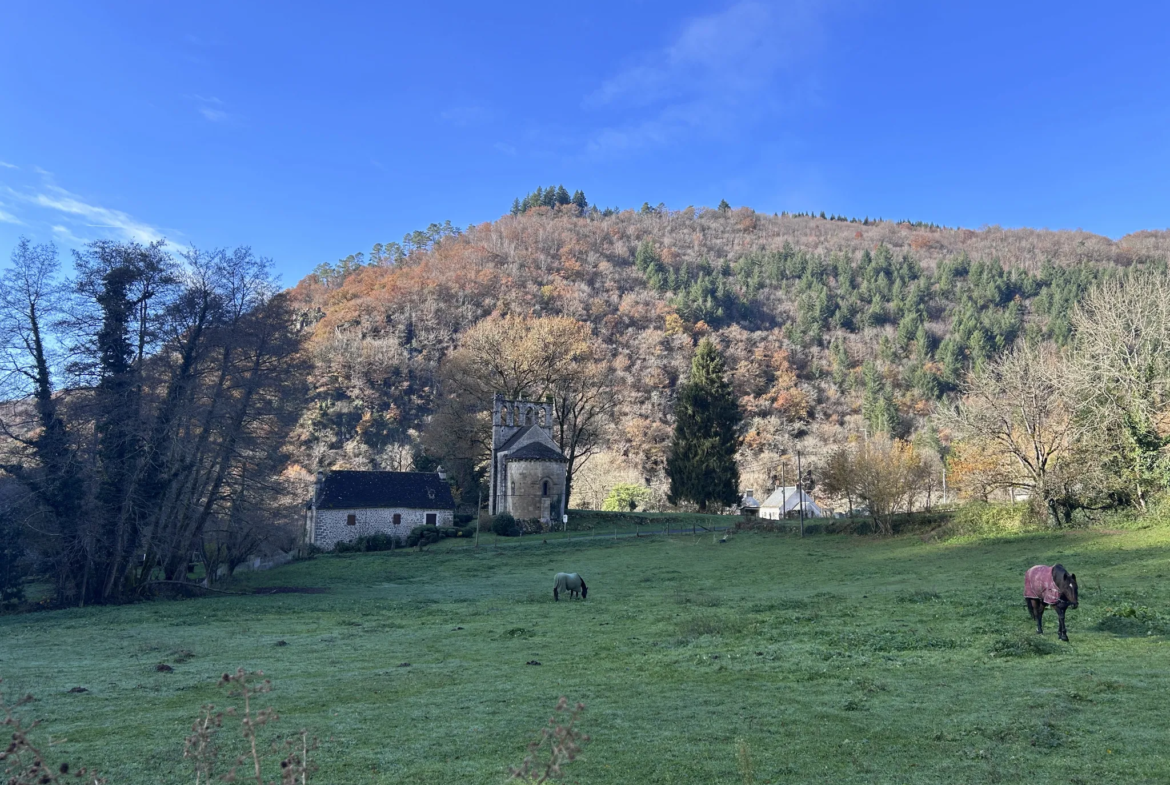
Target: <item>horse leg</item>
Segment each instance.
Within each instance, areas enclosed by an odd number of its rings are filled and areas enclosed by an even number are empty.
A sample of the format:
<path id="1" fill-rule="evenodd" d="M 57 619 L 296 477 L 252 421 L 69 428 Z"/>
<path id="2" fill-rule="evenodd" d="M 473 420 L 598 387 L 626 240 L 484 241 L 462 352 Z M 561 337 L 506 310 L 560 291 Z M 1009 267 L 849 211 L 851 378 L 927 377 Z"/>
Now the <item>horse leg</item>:
<path id="1" fill-rule="evenodd" d="M 553 593 L 554 597 L 554 601 L 559 601 L 559 596 L 558 589 L 555 585 L 554 588 Z"/>
<path id="2" fill-rule="evenodd" d="M 1068 642 L 1067 632 L 1065 622 L 1065 608 L 1059 605 L 1056 608 L 1059 621 L 1059 625 L 1058 638 L 1063 641 Z"/>
<path id="3" fill-rule="evenodd" d="M 1040 600 L 1032 600 L 1033 608 L 1033 613 L 1037 626 L 1037 634 L 1043 634 L 1043 629 L 1042 620 L 1045 609 L 1044 603 Z"/>

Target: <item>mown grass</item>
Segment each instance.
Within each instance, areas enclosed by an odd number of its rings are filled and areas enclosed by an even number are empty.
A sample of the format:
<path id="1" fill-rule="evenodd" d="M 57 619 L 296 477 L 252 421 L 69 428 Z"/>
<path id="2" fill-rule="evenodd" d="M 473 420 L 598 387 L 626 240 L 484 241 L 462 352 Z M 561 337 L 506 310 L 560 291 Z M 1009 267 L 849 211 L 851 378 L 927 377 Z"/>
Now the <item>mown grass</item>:
<path id="1" fill-rule="evenodd" d="M 561 694 L 588 704 L 581 725 L 594 738 L 568 775 L 578 783 L 741 783 L 746 749 L 756 783 L 1148 783 L 1170 781 L 1165 695 L 1170 694 L 1170 650 L 1165 627 L 1170 529 L 1025 534 L 996 540 L 924 543 L 921 539 L 739 534 L 723 545 L 710 535 L 502 546 L 326 556 L 248 577 L 237 587 L 294 586 L 326 588 L 326 593 L 224 597 L 0 617 L 0 673 L 10 686 L 39 696 L 31 708 L 70 759 L 98 765 L 115 784 L 191 782 L 181 760 L 182 739 L 201 703 L 223 701 L 214 679 L 237 666 L 263 670 L 276 681 L 270 699 L 288 732 L 307 725 L 321 737 L 322 783 L 499 783 Z M 1069 613 L 1070 645 L 1054 641 L 1055 617 L 1046 636 L 1036 639 L 1020 595 L 1026 567 L 1059 560 L 1078 573 L 1082 607 Z M 591 587 L 588 602 L 551 602 L 551 575 L 560 569 L 582 572 Z"/>

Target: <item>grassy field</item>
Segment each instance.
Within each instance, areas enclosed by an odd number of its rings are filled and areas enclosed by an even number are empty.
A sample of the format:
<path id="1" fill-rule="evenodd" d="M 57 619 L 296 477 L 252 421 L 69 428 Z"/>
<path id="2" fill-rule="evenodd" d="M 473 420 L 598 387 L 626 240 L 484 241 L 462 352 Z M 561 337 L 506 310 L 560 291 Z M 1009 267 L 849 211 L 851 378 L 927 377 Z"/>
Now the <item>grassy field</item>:
<path id="1" fill-rule="evenodd" d="M 324 593 L 236 596 L 0 617 L 0 671 L 6 687 L 38 695 L 29 709 L 61 743 L 61 756 L 98 766 L 113 783 L 193 783 L 181 759 L 182 741 L 201 703 L 224 703 L 214 680 L 227 669 L 262 669 L 276 681 L 270 696 L 286 733 L 308 726 L 321 737 L 319 783 L 500 783 L 561 694 L 587 703 L 581 725 L 593 738 L 566 778 L 579 783 L 1163 783 L 1170 780 L 1166 695 L 1170 694 L 1169 529 L 1034 534 L 994 540 L 924 544 L 920 539 L 741 534 L 722 545 L 712 536 L 510 543 L 473 550 L 462 540 L 424 551 L 323 556 L 252 576 L 235 587 L 319 587 Z M 1070 644 L 1056 643 L 1054 614 L 1044 638 L 1035 637 L 1020 594 L 1025 567 L 1059 560 L 1079 574 L 1082 606 L 1069 614 Z M 558 570 L 579 570 L 591 586 L 588 602 L 551 602 L 551 576 Z"/>

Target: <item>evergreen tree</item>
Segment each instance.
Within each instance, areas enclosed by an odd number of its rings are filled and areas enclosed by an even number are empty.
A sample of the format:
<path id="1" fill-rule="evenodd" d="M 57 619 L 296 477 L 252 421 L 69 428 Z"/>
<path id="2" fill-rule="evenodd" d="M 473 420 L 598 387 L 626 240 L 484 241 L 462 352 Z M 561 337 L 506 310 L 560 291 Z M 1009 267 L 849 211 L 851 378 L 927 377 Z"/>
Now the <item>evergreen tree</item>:
<path id="1" fill-rule="evenodd" d="M 511 215 L 516 216 L 523 212 L 519 198 L 515 198 L 513 202 L 511 209 Z"/>
<path id="2" fill-rule="evenodd" d="M 571 204 L 571 198 L 568 192 L 562 184 L 558 186 L 555 192 L 555 204 L 559 206 Z"/>
<path id="3" fill-rule="evenodd" d="M 711 340 L 703 339 L 693 357 L 690 380 L 680 388 L 676 409 L 676 420 L 672 444 L 666 467 L 670 482 L 670 502 L 690 501 L 698 504 L 700 511 L 705 511 L 710 501 L 729 507 L 738 501 L 739 472 L 735 457 L 739 444 L 738 426 L 742 417 L 730 385 L 725 378 L 725 362 Z"/>
<path id="4" fill-rule="evenodd" d="M 588 208 L 588 203 L 582 190 L 577 190 L 573 193 L 571 201 L 583 215 Z"/>
<path id="5" fill-rule="evenodd" d="M 725 213 L 730 211 L 731 207 L 729 203 L 725 199 L 721 199 L 721 200 L 718 206 L 718 210 Z"/>

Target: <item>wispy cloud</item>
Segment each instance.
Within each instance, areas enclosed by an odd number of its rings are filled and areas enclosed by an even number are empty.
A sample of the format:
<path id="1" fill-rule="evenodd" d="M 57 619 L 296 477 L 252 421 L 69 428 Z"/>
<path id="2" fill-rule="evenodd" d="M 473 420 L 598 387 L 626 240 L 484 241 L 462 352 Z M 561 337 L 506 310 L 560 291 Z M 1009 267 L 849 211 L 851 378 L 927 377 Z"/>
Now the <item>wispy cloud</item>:
<path id="1" fill-rule="evenodd" d="M 14 169 L 18 169 L 19 167 L 15 165 L 2 161 L 0 161 L 0 168 Z"/>
<path id="2" fill-rule="evenodd" d="M 55 235 L 75 243 L 83 243 L 97 236 L 111 236 L 121 240 L 150 243 L 165 239 L 163 231 L 157 227 L 136 219 L 124 211 L 93 204 L 62 188 L 51 184 L 43 184 L 40 188 L 21 191 L 9 187 L 5 190 L 13 199 L 31 207 L 49 211 L 53 215 L 64 217 L 74 228 L 59 223 L 51 224 L 51 229 Z M 182 250 L 186 247 L 168 240 L 170 247 Z M 101 230 L 96 233 L 92 231 L 74 232 L 83 228 L 89 230 Z"/>
<path id="3" fill-rule="evenodd" d="M 24 222 L 19 219 L 15 216 L 0 208 L 0 223 L 7 223 L 17 225 L 24 225 Z"/>
<path id="4" fill-rule="evenodd" d="M 512 157 L 517 156 L 517 149 L 513 146 L 502 142 L 498 142 L 493 145 L 494 149 L 503 154 Z"/>
<path id="5" fill-rule="evenodd" d="M 188 97 L 196 102 L 197 111 L 207 120 L 214 123 L 220 123 L 225 122 L 231 119 L 231 115 L 224 109 L 224 102 L 218 98 L 213 96 L 208 97 L 197 95 L 193 95 Z"/>
<path id="6" fill-rule="evenodd" d="M 773 113 L 803 89 L 801 71 L 810 55 L 821 46 L 825 3 L 797 0 L 782 4 L 747 1 L 733 5 L 722 12 L 689 20 L 666 46 L 642 56 L 604 82 L 584 99 L 585 107 L 600 113 L 620 114 L 622 119 L 597 131 L 589 142 L 590 149 L 598 153 L 667 143 L 693 132 L 717 133 L 735 128 L 741 120 Z"/>

